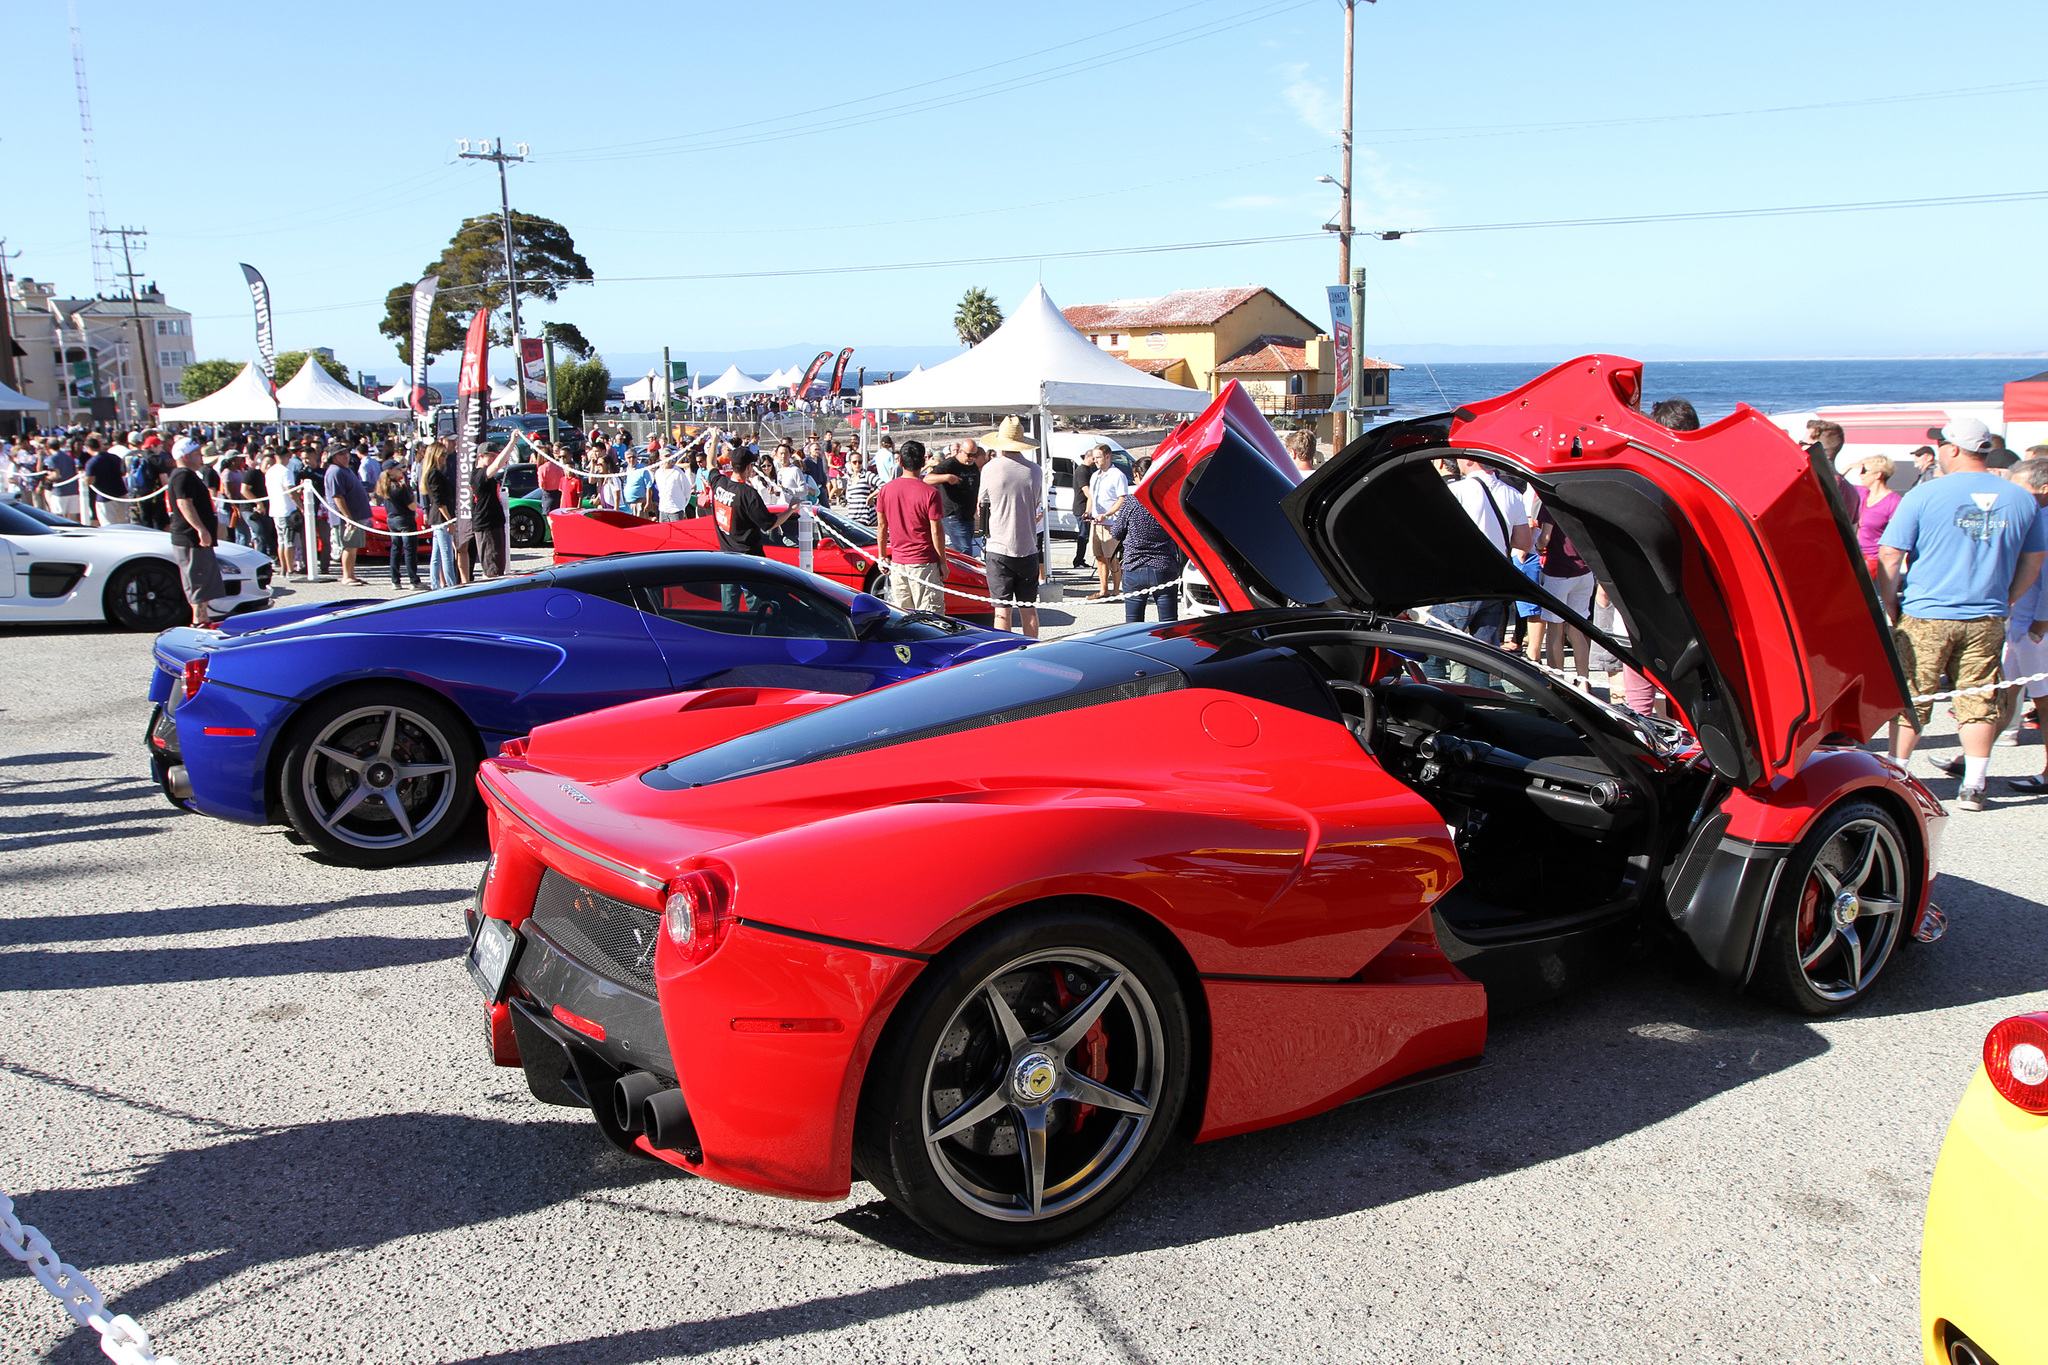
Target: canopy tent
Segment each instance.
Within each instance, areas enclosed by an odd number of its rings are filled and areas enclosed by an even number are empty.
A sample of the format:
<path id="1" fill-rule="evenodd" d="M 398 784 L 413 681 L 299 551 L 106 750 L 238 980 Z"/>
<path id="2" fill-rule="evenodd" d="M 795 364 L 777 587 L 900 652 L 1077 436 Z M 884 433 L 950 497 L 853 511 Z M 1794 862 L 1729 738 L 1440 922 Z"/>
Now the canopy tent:
<path id="1" fill-rule="evenodd" d="M 491 383 L 489 397 L 490 407 L 493 413 L 519 413 L 524 411 L 524 400 L 516 381 L 510 377 L 503 377 Z"/>
<path id="2" fill-rule="evenodd" d="M 401 408 L 410 408 L 413 388 L 409 384 L 396 386 L 386 391 L 376 399 L 380 404 Z M 431 407 L 440 404 L 441 396 L 439 391 L 430 385 L 423 388 Z"/>
<path id="3" fill-rule="evenodd" d="M 933 368 L 890 383 L 871 385 L 862 390 L 862 407 L 895 410 L 941 410 L 1007 413 L 1081 414 L 1143 412 L 1196 413 L 1207 407 L 1214 395 L 1159 380 L 1136 370 L 1088 341 L 1062 315 L 1039 284 L 994 334 L 964 353 Z"/>
<path id="4" fill-rule="evenodd" d="M 314 423 L 335 422 L 391 423 L 409 420 L 412 414 L 358 394 L 337 380 L 315 358 L 309 357 L 293 377 L 278 391 L 275 402 L 285 421 Z"/>
<path id="5" fill-rule="evenodd" d="M 622 391 L 623 402 L 661 402 L 666 388 L 658 366 L 641 378 L 625 386 Z"/>
<path id="6" fill-rule="evenodd" d="M 169 422 L 223 423 L 230 422 L 275 422 L 279 415 L 279 405 L 269 382 L 253 362 L 245 365 L 232 380 L 215 392 L 193 402 L 161 409 L 158 414 L 158 421 Z"/>
<path id="7" fill-rule="evenodd" d="M 0 384 L 0 412 L 41 412 L 50 410 L 48 404 L 25 395 L 4 384 Z"/>
<path id="8" fill-rule="evenodd" d="M 764 392 L 770 387 L 740 372 L 735 365 L 730 365 L 727 370 L 711 383 L 698 390 L 696 397 L 709 399 L 730 398 Z"/>

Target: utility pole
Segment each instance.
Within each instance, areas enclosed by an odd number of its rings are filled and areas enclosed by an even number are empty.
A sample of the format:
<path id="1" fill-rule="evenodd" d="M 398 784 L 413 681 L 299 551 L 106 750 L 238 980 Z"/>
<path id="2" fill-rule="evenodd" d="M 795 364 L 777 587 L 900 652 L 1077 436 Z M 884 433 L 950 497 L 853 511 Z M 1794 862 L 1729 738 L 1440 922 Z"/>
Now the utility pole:
<path id="1" fill-rule="evenodd" d="M 517 299 L 517 275 L 514 252 L 512 218 L 509 207 L 509 193 L 505 168 L 508 162 L 524 162 L 527 158 L 529 144 L 517 143 L 515 153 L 505 153 L 502 138 L 495 143 L 483 139 L 477 144 L 479 151 L 469 151 L 469 141 L 458 140 L 458 158 L 496 162 L 500 174 L 502 226 L 515 360 L 515 368 L 520 370 L 520 390 L 523 404 L 524 385 L 523 366 L 518 359 L 518 343 L 521 333 Z"/>
<path id="2" fill-rule="evenodd" d="M 1352 209 L 1354 100 L 1355 0 L 1344 0 L 1344 37 L 1340 191 L 1341 195 L 1340 217 L 1337 231 L 1339 242 L 1339 285 L 1348 285 L 1351 280 L 1350 256 L 1353 231 Z M 1357 322 L 1354 316 L 1353 335 L 1357 335 Z"/>
<path id="3" fill-rule="evenodd" d="M 141 371 L 145 404 L 143 412 L 137 416 L 146 416 L 148 410 L 155 402 L 149 367 L 149 346 L 140 312 L 135 280 L 139 277 L 132 267 L 132 253 L 133 239 L 145 238 L 147 230 L 124 227 L 116 229 L 100 228 L 99 232 L 102 237 L 121 237 L 124 268 L 120 275 L 127 285 L 127 292 L 137 333 L 138 363 Z"/>
<path id="4" fill-rule="evenodd" d="M 1351 321 L 1350 336 L 1350 372 L 1352 388 L 1347 415 L 1348 439 L 1353 439 L 1362 434 L 1367 424 L 1363 411 L 1365 388 L 1362 369 L 1364 354 L 1362 339 L 1365 302 L 1366 269 L 1360 266 L 1351 270 L 1349 280 Z"/>
<path id="5" fill-rule="evenodd" d="M 670 358 L 670 347 L 664 346 L 662 354 L 662 387 L 663 391 L 662 410 L 663 415 L 661 440 L 664 447 L 670 441 L 673 422 L 671 402 L 672 378 L 673 371 Z"/>
<path id="6" fill-rule="evenodd" d="M 11 290 L 7 261 L 12 257 L 18 257 L 20 252 L 9 253 L 5 250 L 6 238 L 0 238 L 0 382 L 16 390 L 20 389 L 19 374 L 14 355 Z"/>

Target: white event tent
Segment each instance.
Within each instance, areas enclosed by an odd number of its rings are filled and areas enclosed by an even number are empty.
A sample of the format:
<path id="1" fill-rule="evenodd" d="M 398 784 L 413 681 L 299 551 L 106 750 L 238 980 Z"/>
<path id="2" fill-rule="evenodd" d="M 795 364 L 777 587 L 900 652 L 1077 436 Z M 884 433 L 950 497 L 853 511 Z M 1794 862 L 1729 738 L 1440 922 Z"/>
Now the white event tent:
<path id="1" fill-rule="evenodd" d="M 665 386 L 658 365 L 641 378 L 625 386 L 622 391 L 623 402 L 662 402 Z"/>
<path id="2" fill-rule="evenodd" d="M 1149 412 L 1196 413 L 1207 407 L 1214 395 L 1147 376 L 1091 343 L 1071 325 L 1038 284 L 996 332 L 956 358 L 896 381 L 868 386 L 862 390 L 861 406 L 868 409 L 961 411 L 1040 415 Z"/>
<path id="3" fill-rule="evenodd" d="M 159 421 L 205 423 L 272 422 L 278 420 L 279 406 L 269 382 L 255 363 L 248 363 L 233 379 L 213 393 L 187 404 L 162 408 L 158 414 Z"/>
<path id="4" fill-rule="evenodd" d="M 49 411 L 49 404 L 29 397 L 0 382 L 0 411 L 11 412 L 34 412 Z"/>
<path id="5" fill-rule="evenodd" d="M 294 376 L 278 391 L 275 402 L 285 421 L 315 423 L 340 422 L 389 423 L 409 420 L 412 414 L 363 396 L 339 382 L 316 360 L 309 357 Z"/>
<path id="6" fill-rule="evenodd" d="M 765 392 L 769 386 L 740 372 L 735 365 L 729 365 L 728 369 L 714 381 L 695 392 L 697 397 L 707 399 L 733 398 L 738 396 Z"/>

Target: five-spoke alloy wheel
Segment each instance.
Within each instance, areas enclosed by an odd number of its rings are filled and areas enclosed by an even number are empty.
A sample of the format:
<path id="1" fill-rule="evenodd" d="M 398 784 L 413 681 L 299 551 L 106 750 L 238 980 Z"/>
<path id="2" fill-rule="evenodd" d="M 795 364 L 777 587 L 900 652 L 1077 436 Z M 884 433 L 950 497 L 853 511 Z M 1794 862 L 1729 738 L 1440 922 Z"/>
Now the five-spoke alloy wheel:
<path id="1" fill-rule="evenodd" d="M 1827 813 L 1789 857 L 1772 906 L 1757 978 L 1771 993 L 1801 1012 L 1816 1016 L 1836 1013 L 1860 999 L 1870 989 L 1906 931 L 1909 908 L 1915 900 L 1912 865 L 1897 822 L 1887 810 L 1869 802 L 1852 802 Z"/>
<path id="2" fill-rule="evenodd" d="M 281 801 L 298 835 L 338 862 L 364 867 L 390 866 L 419 857 L 446 840 L 462 823 L 475 803 L 474 776 L 479 760 L 466 721 L 444 702 L 406 687 L 373 686 L 341 692 L 308 708 L 294 727 L 279 777 Z"/>
<path id="3" fill-rule="evenodd" d="M 861 1172 L 920 1224 L 950 1239 L 1017 1252 L 1069 1237 L 1105 1216 L 1135 1188 L 1178 1124 L 1189 1074 L 1189 1022 L 1178 979 L 1151 940 L 1112 918 L 1046 909 L 1025 912 L 972 936 L 927 970 L 897 1012 L 868 1076 L 857 1143 Z"/>

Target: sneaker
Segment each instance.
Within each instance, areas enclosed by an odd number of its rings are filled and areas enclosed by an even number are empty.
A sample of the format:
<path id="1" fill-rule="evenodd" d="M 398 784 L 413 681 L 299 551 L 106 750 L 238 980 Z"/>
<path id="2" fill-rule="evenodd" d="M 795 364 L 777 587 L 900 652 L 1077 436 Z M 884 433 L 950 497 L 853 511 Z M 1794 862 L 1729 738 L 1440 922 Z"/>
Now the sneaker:
<path id="1" fill-rule="evenodd" d="M 2019 745 L 2021 741 L 2017 730 L 2003 732 L 1996 741 L 1999 746 L 2014 747 Z"/>
<path id="2" fill-rule="evenodd" d="M 1961 778 L 1966 770 L 1966 758 L 1962 755 L 1958 755 L 1946 763 L 1937 765 L 1937 772 L 1952 778 Z"/>
<path id="3" fill-rule="evenodd" d="M 1986 809 L 1985 793 L 1983 787 L 1964 787 L 1958 793 L 1955 803 L 1962 810 L 1980 812 Z"/>

